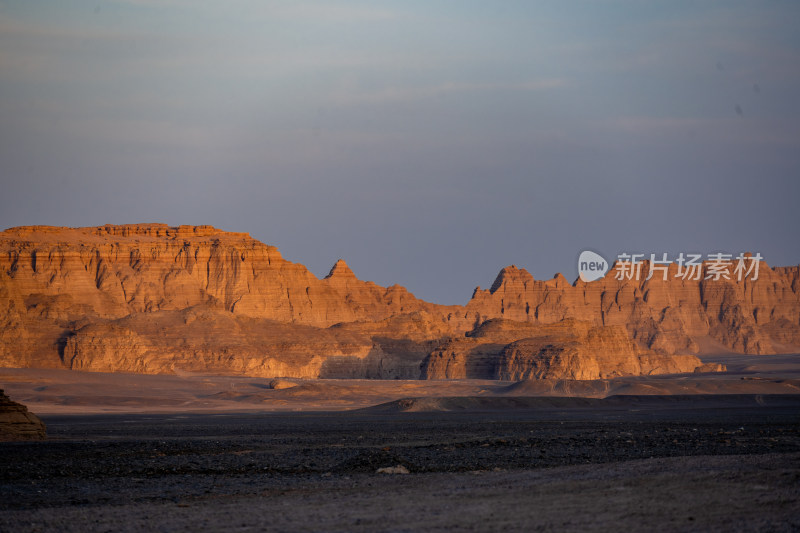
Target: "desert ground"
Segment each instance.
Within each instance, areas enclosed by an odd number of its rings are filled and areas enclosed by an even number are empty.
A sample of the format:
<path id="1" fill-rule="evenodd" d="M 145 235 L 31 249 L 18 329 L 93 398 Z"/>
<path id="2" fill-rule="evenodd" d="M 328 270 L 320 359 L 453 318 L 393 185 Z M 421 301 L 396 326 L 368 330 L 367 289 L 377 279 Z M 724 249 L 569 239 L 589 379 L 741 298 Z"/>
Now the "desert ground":
<path id="1" fill-rule="evenodd" d="M 728 373 L 625 378 L 587 382 L 280 380 L 194 375 L 150 376 L 25 369 L 0 369 L 0 383 L 12 399 L 26 404 L 47 423 L 49 439 L 41 442 L 0 443 L 0 531 L 262 531 L 501 531 L 608 531 L 653 529 L 667 531 L 796 531 L 800 529 L 800 380 L 796 355 L 764 356 L 715 355 L 703 359 L 727 364 Z"/>
<path id="2" fill-rule="evenodd" d="M 751 356 L 747 355 L 717 354 L 701 357 L 701 361 L 725 364 L 728 372 L 671 375 L 637 376 L 585 381 L 563 380 L 536 380 L 517 382 L 481 380 L 396 380 L 328 379 L 315 380 L 258 378 L 206 375 L 179 371 L 171 375 L 78 372 L 69 370 L 0 368 L 0 385 L 13 400 L 22 403 L 38 415 L 121 413 L 184 413 L 294 411 L 334 411 L 358 409 L 404 398 L 558 396 L 600 398 L 616 395 L 737 394 L 800 394 L 800 354 Z M 427 405 L 424 409 L 445 410 L 443 406 Z"/>

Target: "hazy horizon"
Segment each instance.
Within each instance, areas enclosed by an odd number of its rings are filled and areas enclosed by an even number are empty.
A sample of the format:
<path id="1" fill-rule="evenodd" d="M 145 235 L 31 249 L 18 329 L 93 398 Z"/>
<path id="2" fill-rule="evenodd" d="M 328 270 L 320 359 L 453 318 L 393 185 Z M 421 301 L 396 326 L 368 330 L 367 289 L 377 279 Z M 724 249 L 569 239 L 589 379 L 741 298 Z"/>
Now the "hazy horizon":
<path id="1" fill-rule="evenodd" d="M 322 277 L 342 257 L 359 277 L 386 286 L 399 283 L 424 300 L 447 304 L 465 304 L 476 285 L 488 288 L 502 267 L 513 264 L 544 280 L 559 272 L 574 281 L 578 254 L 588 248 L 613 261 L 618 253 L 759 252 L 771 267 L 799 264 L 800 132 L 800 3 L 727 3 L 603 1 L 599 2 L 320 2 L 144 0 L 0 2 L 0 228 L 27 225 L 85 226 L 149 222 L 216 226 L 222 230 L 247 232 Z"/>

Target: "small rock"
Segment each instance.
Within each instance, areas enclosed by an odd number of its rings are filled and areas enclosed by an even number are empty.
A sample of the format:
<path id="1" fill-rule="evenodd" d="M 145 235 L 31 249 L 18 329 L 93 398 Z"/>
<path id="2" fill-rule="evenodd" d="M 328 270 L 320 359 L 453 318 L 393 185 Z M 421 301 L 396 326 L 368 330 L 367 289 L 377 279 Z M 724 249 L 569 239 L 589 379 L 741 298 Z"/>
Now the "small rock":
<path id="1" fill-rule="evenodd" d="M 277 378 L 272 380 L 269 384 L 269 388 L 275 390 L 285 389 L 290 388 L 297 387 L 298 383 L 291 381 Z"/>
<path id="2" fill-rule="evenodd" d="M 398 465 L 393 467 L 384 467 L 377 469 L 376 473 L 381 474 L 408 474 L 410 473 L 408 469 L 402 465 Z"/>

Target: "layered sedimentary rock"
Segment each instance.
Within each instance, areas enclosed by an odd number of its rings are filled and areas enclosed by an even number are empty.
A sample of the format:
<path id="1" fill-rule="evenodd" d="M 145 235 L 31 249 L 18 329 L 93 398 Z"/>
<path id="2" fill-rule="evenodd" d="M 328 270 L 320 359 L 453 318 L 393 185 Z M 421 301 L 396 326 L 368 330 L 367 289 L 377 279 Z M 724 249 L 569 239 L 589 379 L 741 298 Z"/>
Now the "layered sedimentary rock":
<path id="1" fill-rule="evenodd" d="M 569 318 L 610 326 L 615 325 L 625 327 L 632 338 L 642 345 L 660 353 L 699 352 L 698 342 L 708 337 L 735 352 L 759 354 L 797 351 L 800 346 L 800 267 L 771 268 L 763 262 L 760 266 L 758 279 L 706 279 L 708 265 L 704 265 L 698 280 L 677 277 L 677 265 L 670 264 L 665 281 L 660 273 L 647 280 L 649 264 L 646 260 L 641 266 L 642 276 L 618 280 L 613 269 L 602 279 L 589 283 L 578 280 L 571 286 L 560 273 L 548 281 L 537 281 L 525 270 L 511 266 L 503 269 L 489 290 L 476 289 L 472 298 L 465 308 L 467 316 L 472 316 L 476 323 L 495 317 L 546 324 Z"/>
<path id="2" fill-rule="evenodd" d="M 715 371 L 724 370 L 718 365 L 705 365 L 694 355 L 669 355 L 657 354 L 641 347 L 630 339 L 624 328 L 617 326 L 595 326 L 590 323 L 567 319 L 557 323 L 544 325 L 495 319 L 485 322 L 466 337 L 453 339 L 441 345 L 423 362 L 422 376 L 427 379 L 453 379 L 466 378 L 512 380 L 535 379 L 570 379 L 585 380 L 610 378 L 622 376 Z"/>
<path id="3" fill-rule="evenodd" d="M 302 378 L 334 378 L 415 379 L 419 377 L 419 362 L 427 352 L 420 354 L 412 339 L 403 339 L 404 345 L 393 351 L 385 346 L 393 340 L 386 337 L 374 337 L 357 327 L 335 327 L 325 328 L 296 324 L 290 324 L 238 315 L 222 310 L 198 306 L 178 311 L 160 311 L 134 314 L 121 319 L 97 321 L 81 328 L 66 338 L 63 350 L 64 365 L 74 370 L 148 373 L 153 374 L 185 371 L 270 377 L 276 376 Z"/>
<path id="4" fill-rule="evenodd" d="M 326 327 L 336 323 L 363 319 L 378 320 L 402 312 L 434 307 L 417 299 L 400 286 L 385 288 L 357 279 L 341 260 L 324 280 L 319 280 L 302 265 L 284 260 L 276 248 L 252 239 L 248 234 L 224 232 L 209 226 L 182 226 L 174 228 L 158 224 L 71 229 L 46 227 L 13 228 L 0 234 L 0 272 L 5 301 L 16 308 L 36 311 L 47 318 L 61 319 L 84 315 L 117 318 L 133 313 L 180 309 L 201 304 L 213 304 L 239 315 Z"/>
<path id="5" fill-rule="evenodd" d="M 697 353 L 708 338 L 734 352 L 763 353 L 800 351 L 800 272 L 797 267 L 771 268 L 762 263 L 758 281 L 685 281 L 674 277 L 617 281 L 612 272 L 596 282 L 569 284 L 563 276 L 537 282 L 527 271 L 511 266 L 502 270 L 489 290 L 476 289 L 466 306 L 443 306 L 421 301 L 401 286 L 384 287 L 358 279 L 342 259 L 320 280 L 302 265 L 285 260 L 275 247 L 265 245 L 246 234 L 225 232 L 209 226 L 168 227 L 162 223 L 84 228 L 20 227 L 0 232 L 0 367 L 63 367 L 86 370 L 160 373 L 180 370 L 292 377 L 346 377 L 415 378 L 421 375 L 520 377 L 540 370 L 499 370 L 502 358 L 534 361 L 538 352 L 529 331 L 490 333 L 480 324 L 499 317 L 510 329 L 555 324 L 568 318 L 630 338 L 643 352 L 638 355 L 639 372 L 650 372 L 650 366 L 672 368 L 662 361 L 649 366 L 643 359 L 655 354 Z M 437 367 L 447 346 L 455 353 L 472 350 L 474 357 L 456 357 L 447 371 Z M 560 360 L 578 361 L 565 346 Z M 574 342 L 588 342 L 588 335 Z"/>
<path id="6" fill-rule="evenodd" d="M 95 322 L 82 328 L 66 339 L 63 354 L 65 364 L 74 370 L 152 373 L 172 373 L 177 370 L 217 373 L 233 373 L 257 376 L 315 377 L 326 376 L 326 365 L 331 357 L 344 357 L 362 361 L 370 355 L 372 344 L 369 338 L 346 332 L 309 326 L 289 324 L 237 315 L 221 310 L 194 307 L 184 310 L 133 314 L 121 319 Z"/>
<path id="7" fill-rule="evenodd" d="M 86 228 L 20 227 L 0 233 L 0 364 L 4 366 L 76 366 L 81 360 L 65 356 L 64 350 L 93 346 L 94 355 L 100 349 L 85 339 L 106 337 L 106 354 L 118 343 L 120 359 L 130 358 L 121 347 L 139 341 L 124 333 L 129 324 L 142 325 L 142 319 L 124 319 L 147 313 L 164 318 L 163 312 L 199 308 L 222 310 L 231 315 L 320 328 L 343 322 L 366 321 L 372 322 L 407 313 L 438 309 L 435 305 L 419 300 L 400 286 L 385 288 L 358 279 L 341 260 L 324 280 L 318 279 L 302 265 L 284 260 L 276 248 L 262 244 L 245 234 L 224 232 L 209 226 L 181 226 L 176 228 L 158 224 Z M 128 362 L 117 369 L 168 368 L 168 363 L 138 364 Z M 110 358 L 93 355 L 91 359 L 110 364 Z M 100 369 L 99 363 L 82 363 L 87 368 Z M 317 355 L 324 358 L 330 355 L 324 350 Z M 437 320 L 443 320 L 442 313 L 436 313 Z M 101 334 L 108 327 L 112 333 Z M 309 353 L 317 347 L 309 345 Z"/>
<path id="8" fill-rule="evenodd" d="M 23 405 L 10 400 L 0 388 L 0 441 L 33 440 L 40 440 L 46 438 L 46 428 L 43 422 Z"/>

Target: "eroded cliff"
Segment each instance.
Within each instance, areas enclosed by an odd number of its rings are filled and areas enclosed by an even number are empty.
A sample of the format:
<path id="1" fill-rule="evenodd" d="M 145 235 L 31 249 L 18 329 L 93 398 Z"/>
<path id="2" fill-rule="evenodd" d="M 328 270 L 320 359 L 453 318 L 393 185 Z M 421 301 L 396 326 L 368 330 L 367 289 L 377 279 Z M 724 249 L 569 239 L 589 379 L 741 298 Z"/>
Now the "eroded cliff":
<path id="1" fill-rule="evenodd" d="M 219 310 L 214 316 L 219 323 L 233 320 L 238 328 L 245 318 L 322 329 L 337 323 L 376 322 L 395 316 L 439 308 L 416 298 L 400 286 L 385 288 L 357 279 L 343 261 L 337 263 L 326 278 L 319 280 L 302 265 L 284 260 L 275 247 L 265 245 L 245 234 L 221 231 L 209 226 L 169 226 L 157 224 L 89 228 L 15 227 L 0 234 L 0 363 L 4 366 L 67 366 L 74 368 L 138 371 L 166 371 L 174 365 L 166 360 L 178 352 L 158 358 L 162 341 L 171 346 L 168 338 L 156 339 L 146 325 L 156 320 L 166 328 L 173 328 L 173 317 L 166 312 L 193 309 Z M 290 375 L 313 375 L 321 364 L 304 363 L 293 371 L 278 362 L 231 362 L 231 370 L 251 372 L 254 365 Z M 297 348 L 319 358 L 352 356 L 345 351 L 322 349 L 311 341 L 321 335 L 309 335 L 304 348 Z M 220 343 L 236 342 L 236 328 L 215 328 Z M 177 358 L 193 368 L 213 368 L 211 364 L 198 355 L 196 359 Z M 239 342 L 239 359 L 255 354 Z M 196 335 L 199 331 L 185 330 L 186 335 Z M 367 337 L 367 352 L 372 345 Z"/>
<path id="2" fill-rule="evenodd" d="M 426 379 L 456 379 L 463 378 L 508 380 L 543 379 L 592 380 L 634 375 L 722 371 L 720 365 L 704 365 L 697 357 L 687 354 L 669 355 L 657 354 L 636 344 L 621 326 L 596 326 L 588 322 L 567 319 L 551 324 L 542 324 L 494 319 L 487 321 L 463 338 L 453 338 L 434 350 L 422 364 L 422 377 Z"/>
<path id="3" fill-rule="evenodd" d="M 570 285 L 562 275 L 542 282 L 514 266 L 503 269 L 489 290 L 476 289 L 466 306 L 443 306 L 422 301 L 401 286 L 383 287 L 359 279 L 342 259 L 320 280 L 302 265 L 285 260 L 277 250 L 242 233 L 225 232 L 209 226 L 170 227 L 159 223 L 85 228 L 21 227 L 0 232 L 0 365 L 12 367 L 65 367 L 84 370 L 162 373 L 180 370 L 290 377 L 359 377 L 392 378 L 489 376 L 504 379 L 553 375 L 613 375 L 614 365 L 602 358 L 614 343 L 630 343 L 620 354 L 638 350 L 637 355 L 618 355 L 625 373 L 649 373 L 656 370 L 685 371 L 697 361 L 679 358 L 645 360 L 650 356 L 698 353 L 709 340 L 734 352 L 764 353 L 800 351 L 800 274 L 798 267 L 772 268 L 762 264 L 758 281 L 615 280 L 612 272 L 596 282 Z M 562 334 L 560 352 L 545 364 L 547 350 L 537 343 L 543 324 L 572 323 L 576 331 L 596 331 L 568 340 Z M 597 370 L 589 370 L 588 358 L 595 358 Z M 487 320 L 499 318 L 505 321 L 482 327 Z"/>
<path id="4" fill-rule="evenodd" d="M 571 318 L 599 325 L 624 327 L 638 343 L 659 353 L 700 352 L 703 342 L 710 339 L 735 352 L 758 354 L 797 352 L 800 345 L 800 267 L 771 268 L 761 263 L 758 279 L 706 279 L 707 265 L 703 266 L 698 280 L 677 278 L 677 265 L 671 264 L 665 280 L 659 276 L 617 280 L 613 268 L 605 277 L 590 283 L 579 280 L 572 286 L 559 274 L 550 280 L 538 281 L 525 270 L 511 266 L 503 269 L 489 290 L 477 289 L 465 308 L 467 316 L 473 316 L 476 323 L 498 317 L 518 321 L 548 324 Z M 648 264 L 645 260 L 641 271 L 647 272 Z"/>

